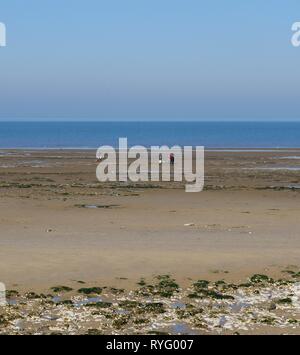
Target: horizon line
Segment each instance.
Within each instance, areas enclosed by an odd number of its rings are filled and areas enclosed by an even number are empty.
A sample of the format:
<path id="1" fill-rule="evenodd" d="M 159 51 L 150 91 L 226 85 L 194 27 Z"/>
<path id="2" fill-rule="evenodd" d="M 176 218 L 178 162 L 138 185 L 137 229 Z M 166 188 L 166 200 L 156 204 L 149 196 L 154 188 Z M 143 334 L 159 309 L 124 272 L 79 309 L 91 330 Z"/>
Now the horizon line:
<path id="1" fill-rule="evenodd" d="M 82 119 L 60 119 L 25 119 L 0 119 L 0 123 L 130 123 L 128 122 L 137 123 L 168 123 L 172 122 L 185 123 L 252 123 L 250 122 L 257 123 L 300 123 L 300 119 L 254 119 L 250 120 L 242 119 L 226 119 L 196 120 L 190 119 L 186 120 L 180 119 L 161 119 L 163 120 L 149 119 L 144 120 L 138 119 L 118 119 L 108 120 L 90 119 L 86 120 Z"/>

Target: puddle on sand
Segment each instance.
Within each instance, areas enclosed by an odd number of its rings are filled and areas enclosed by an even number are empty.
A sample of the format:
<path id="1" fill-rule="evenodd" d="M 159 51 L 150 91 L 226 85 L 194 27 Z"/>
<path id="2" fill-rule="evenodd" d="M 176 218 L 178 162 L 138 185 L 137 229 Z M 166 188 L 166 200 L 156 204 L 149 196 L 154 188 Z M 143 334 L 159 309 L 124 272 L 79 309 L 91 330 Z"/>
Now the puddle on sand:
<path id="1" fill-rule="evenodd" d="M 170 327 L 170 332 L 173 334 L 182 334 L 193 335 L 198 334 L 186 324 L 182 323 L 176 323 Z"/>
<path id="2" fill-rule="evenodd" d="M 82 204 L 84 205 L 76 205 L 76 207 L 91 209 L 105 209 L 116 208 L 120 206 L 118 205 L 112 205 L 114 204 L 110 205 L 88 205 Z"/>
<path id="3" fill-rule="evenodd" d="M 300 189 L 300 184 L 291 184 L 287 186 L 288 188 L 293 190 L 294 189 Z"/>
<path id="4" fill-rule="evenodd" d="M 52 301 L 55 303 L 59 303 L 61 301 L 61 297 L 57 296 L 56 296 L 52 298 Z"/>
<path id="5" fill-rule="evenodd" d="M 17 305 L 18 303 L 19 302 L 15 299 L 8 299 L 7 302 L 8 305 L 13 306 Z"/>
<path id="6" fill-rule="evenodd" d="M 91 298 L 87 298 L 87 299 L 75 302 L 74 305 L 76 307 L 80 307 L 85 305 L 90 304 L 101 302 L 102 302 L 102 298 L 98 297 L 93 297 Z"/>
<path id="7" fill-rule="evenodd" d="M 59 317 L 61 316 L 50 315 L 52 314 L 47 314 L 45 315 L 41 315 L 41 318 L 45 320 L 51 321 L 55 321 L 61 318 Z"/>
<path id="8" fill-rule="evenodd" d="M 186 307 L 185 303 L 179 302 L 181 301 L 177 301 L 175 302 L 170 306 L 174 309 L 185 309 Z"/>
<path id="9" fill-rule="evenodd" d="M 245 302 L 237 302 L 233 304 L 232 303 L 231 310 L 234 313 L 238 313 L 242 311 L 243 309 L 248 307 L 251 306 L 251 305 Z"/>

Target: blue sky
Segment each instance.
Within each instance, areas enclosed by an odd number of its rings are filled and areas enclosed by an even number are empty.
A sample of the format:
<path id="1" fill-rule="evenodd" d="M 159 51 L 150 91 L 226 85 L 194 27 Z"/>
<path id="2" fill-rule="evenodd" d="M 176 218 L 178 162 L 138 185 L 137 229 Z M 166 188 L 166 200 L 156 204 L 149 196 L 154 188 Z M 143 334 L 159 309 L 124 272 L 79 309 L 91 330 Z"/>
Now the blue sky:
<path id="1" fill-rule="evenodd" d="M 0 119 L 5 120 L 153 120 L 300 120 L 300 49 L 291 45 L 291 25 L 300 19 L 300 0 L 206 0 L 42 0 L 2 0 L 0 7 L 0 21 L 7 25 L 7 47 L 0 49 Z"/>

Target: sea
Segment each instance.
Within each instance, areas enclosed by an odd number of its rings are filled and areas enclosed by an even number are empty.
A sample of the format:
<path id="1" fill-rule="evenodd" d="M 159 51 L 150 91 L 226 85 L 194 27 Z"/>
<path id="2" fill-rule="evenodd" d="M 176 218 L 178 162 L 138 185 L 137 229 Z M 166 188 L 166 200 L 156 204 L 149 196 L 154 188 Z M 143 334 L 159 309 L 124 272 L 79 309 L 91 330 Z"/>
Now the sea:
<path id="1" fill-rule="evenodd" d="M 0 122 L 0 148 L 46 149 L 95 149 L 103 145 L 118 147 L 118 138 L 127 137 L 129 147 L 135 145 L 142 145 L 148 147 L 155 145 L 205 146 L 206 148 L 229 149 L 235 148 L 239 149 L 290 148 L 300 148 L 300 122 L 151 122 L 146 122 Z"/>

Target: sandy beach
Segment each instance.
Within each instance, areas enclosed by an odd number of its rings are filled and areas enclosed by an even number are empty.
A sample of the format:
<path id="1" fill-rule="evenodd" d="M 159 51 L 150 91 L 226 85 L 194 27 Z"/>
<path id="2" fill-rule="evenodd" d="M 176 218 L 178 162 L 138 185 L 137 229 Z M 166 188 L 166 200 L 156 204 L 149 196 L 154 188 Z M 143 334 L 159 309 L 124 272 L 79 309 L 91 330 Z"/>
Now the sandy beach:
<path id="1" fill-rule="evenodd" d="M 0 280 L 7 288 L 25 292 L 46 292 L 55 285 L 67 285 L 75 290 L 79 280 L 90 286 L 97 284 L 131 291 L 140 279 L 151 280 L 157 275 L 171 275 L 183 288 L 200 279 L 213 281 L 222 280 L 232 283 L 243 283 L 254 274 L 265 274 L 276 279 L 284 278 L 283 271 L 289 269 L 298 270 L 300 241 L 299 235 L 300 187 L 299 173 L 300 165 L 300 149 L 287 150 L 235 151 L 226 150 L 222 151 L 211 150 L 206 152 L 205 189 L 202 193 L 185 193 L 183 183 L 98 183 L 95 174 L 96 164 L 94 151 L 60 150 L 37 151 L 23 150 L 0 150 Z"/>

